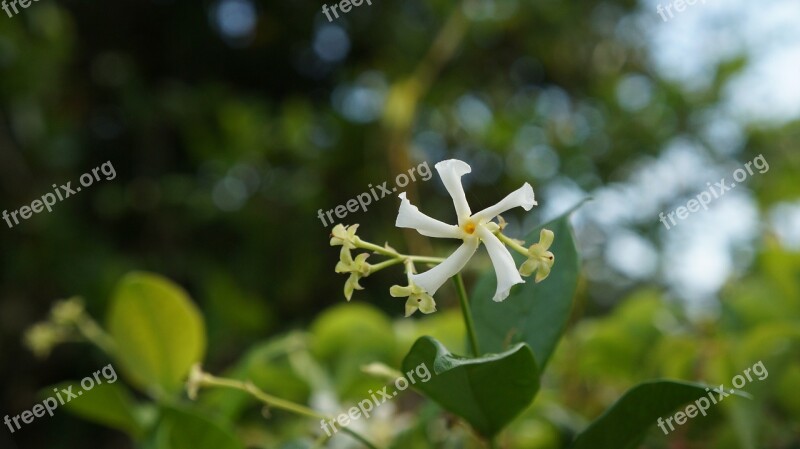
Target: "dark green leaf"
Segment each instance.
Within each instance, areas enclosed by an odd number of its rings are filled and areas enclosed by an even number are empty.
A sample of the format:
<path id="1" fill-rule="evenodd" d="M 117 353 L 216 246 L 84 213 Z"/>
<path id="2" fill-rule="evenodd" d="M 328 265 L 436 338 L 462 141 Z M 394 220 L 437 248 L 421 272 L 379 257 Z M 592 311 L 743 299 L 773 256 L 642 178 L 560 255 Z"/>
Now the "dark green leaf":
<path id="1" fill-rule="evenodd" d="M 421 337 L 414 345 L 403 361 L 403 370 L 407 372 L 423 364 L 431 371 L 432 377 L 426 382 L 416 382 L 415 386 L 447 410 L 465 419 L 480 434 L 489 438 L 495 435 L 531 403 L 539 388 L 539 373 L 531 350 L 526 344 L 518 344 L 504 353 L 487 355 L 473 359 L 452 355 L 441 343 L 430 337 Z"/>
<path id="2" fill-rule="evenodd" d="M 500 352 L 517 342 L 524 342 L 531 346 L 540 370 L 544 369 L 564 330 L 571 311 L 577 284 L 579 268 L 578 256 L 568 219 L 571 211 L 559 218 L 535 229 L 529 233 L 525 240 L 527 247 L 539 241 L 540 229 L 546 228 L 554 232 L 555 238 L 550 250 L 555 254 L 555 263 L 548 278 L 538 284 L 534 282 L 535 273 L 526 279 L 526 283 L 513 288 L 508 298 L 499 303 L 492 301 L 496 285 L 495 272 L 491 270 L 481 277 L 471 297 L 471 301 L 480 349 L 484 352 Z M 525 260 L 521 255 L 514 253 L 518 266 Z"/>
<path id="3" fill-rule="evenodd" d="M 640 384 L 628 391 L 613 405 L 578 436 L 569 449 L 630 449 L 636 447 L 648 430 L 657 424 L 659 418 L 661 418 L 665 429 L 671 432 L 666 420 L 673 416 L 673 412 L 681 405 L 700 400 L 703 405 L 708 401 L 710 410 L 715 407 L 709 396 L 714 387 L 686 382 L 663 380 L 656 380 Z M 737 396 L 747 397 L 747 395 L 736 391 Z M 715 400 L 719 394 L 713 393 Z M 702 396 L 707 401 L 701 401 Z M 677 429 L 679 425 L 672 424 Z M 699 419 L 699 413 L 695 419 Z"/>

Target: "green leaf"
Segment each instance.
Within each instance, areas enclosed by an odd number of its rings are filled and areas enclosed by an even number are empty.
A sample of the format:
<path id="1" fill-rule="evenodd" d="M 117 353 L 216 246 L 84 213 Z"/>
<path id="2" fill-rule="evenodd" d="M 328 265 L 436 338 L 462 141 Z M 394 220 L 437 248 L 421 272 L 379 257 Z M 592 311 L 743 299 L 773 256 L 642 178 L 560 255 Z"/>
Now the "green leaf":
<path id="1" fill-rule="evenodd" d="M 484 352 L 500 352 L 517 342 L 526 342 L 531 348 L 541 371 L 545 367 L 563 333 L 571 311 L 577 284 L 579 268 L 578 256 L 568 219 L 570 211 L 559 218 L 535 229 L 529 233 L 525 240 L 527 247 L 539 241 L 540 229 L 545 228 L 554 231 L 555 237 L 550 249 L 555 256 L 555 263 L 548 278 L 538 284 L 534 282 L 535 273 L 526 279 L 526 283 L 514 287 L 508 298 L 499 303 L 492 300 L 496 287 L 496 275 L 492 269 L 481 277 L 471 297 L 471 302 L 480 349 Z M 518 267 L 525 259 L 521 255 L 514 253 Z"/>
<path id="2" fill-rule="evenodd" d="M 191 366 L 202 360 L 206 343 L 205 326 L 201 315 L 184 290 L 167 279 L 157 275 L 145 273 L 132 273 L 122 279 L 113 297 L 108 318 L 108 329 L 116 344 L 116 354 L 123 369 L 133 383 L 151 393 L 158 395 L 164 392 L 174 392 L 180 389 Z"/>
<path id="3" fill-rule="evenodd" d="M 636 447 L 649 429 L 656 425 L 659 418 L 662 418 L 665 430 L 671 431 L 665 420 L 673 416 L 673 412 L 681 405 L 700 400 L 704 396 L 709 404 L 709 411 L 715 406 L 708 396 L 714 388 L 706 385 L 677 381 L 657 380 L 640 384 L 628 391 L 602 415 L 585 429 L 573 442 L 569 449 L 630 449 Z M 748 397 L 745 393 L 737 392 L 733 395 Z M 679 426 L 672 420 L 673 425 L 677 430 Z M 714 393 L 714 400 L 720 395 Z M 703 416 L 698 414 L 696 418 Z"/>
<path id="4" fill-rule="evenodd" d="M 414 345 L 403 361 L 403 370 L 407 372 L 423 364 L 433 373 L 428 382 L 416 382 L 415 386 L 447 410 L 465 419 L 480 434 L 489 439 L 495 435 L 531 403 L 539 388 L 539 372 L 531 350 L 526 344 L 518 344 L 502 354 L 490 354 L 472 359 L 453 355 L 439 342 L 430 337 L 421 337 Z"/>
<path id="5" fill-rule="evenodd" d="M 52 386 L 39 394 L 43 398 L 58 398 L 54 389 L 58 389 L 58 393 L 65 402 L 63 408 L 68 412 L 89 421 L 123 431 L 135 439 L 141 438 L 145 431 L 144 424 L 137 418 L 135 401 L 127 388 L 120 384 L 115 383 L 111 384 L 107 383 L 95 385 L 89 390 L 83 390 L 80 381 L 69 381 Z M 79 397 L 69 399 L 69 395 L 62 393 L 66 389 Z"/>
<path id="6" fill-rule="evenodd" d="M 163 415 L 156 433 L 156 449 L 244 449 L 244 447 L 231 430 L 217 422 L 195 412 L 176 408 L 163 408 Z"/>

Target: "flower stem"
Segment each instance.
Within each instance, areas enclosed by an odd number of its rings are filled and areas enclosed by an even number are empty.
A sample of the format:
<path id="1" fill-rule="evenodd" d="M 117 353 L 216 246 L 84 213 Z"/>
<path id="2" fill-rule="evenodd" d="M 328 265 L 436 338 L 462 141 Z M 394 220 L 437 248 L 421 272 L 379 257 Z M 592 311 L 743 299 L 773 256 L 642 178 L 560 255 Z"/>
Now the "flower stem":
<path id="1" fill-rule="evenodd" d="M 402 255 L 392 250 L 387 249 L 378 245 L 368 242 L 356 237 L 354 242 L 356 246 L 360 248 L 365 249 L 371 250 L 377 253 L 394 258 L 398 258 L 402 256 Z"/>
<path id="2" fill-rule="evenodd" d="M 400 263 L 404 260 L 403 259 L 393 258 L 374 265 L 371 265 L 370 274 L 371 274 L 378 271 L 390 266 Z"/>
<path id="3" fill-rule="evenodd" d="M 508 237 L 501 232 L 498 231 L 495 235 L 499 238 L 499 240 L 513 249 L 518 252 L 526 256 L 528 255 L 528 249 L 522 246 L 514 240 Z"/>
<path id="4" fill-rule="evenodd" d="M 470 306 L 462 276 L 459 272 L 453 278 L 459 298 L 462 312 L 473 356 L 478 357 L 480 353 L 477 336 L 475 331 L 475 327 Z"/>
<path id="5" fill-rule="evenodd" d="M 75 326 L 81 335 L 87 340 L 95 344 L 109 356 L 115 356 L 115 343 L 111 336 L 104 331 L 92 318 L 85 314 L 84 314 L 75 321 Z"/>
<path id="6" fill-rule="evenodd" d="M 271 407 L 284 410 L 315 419 L 329 420 L 332 419 L 305 406 L 267 394 L 256 386 L 251 382 L 245 382 L 233 379 L 229 379 L 216 377 L 207 373 L 203 373 L 200 378 L 198 387 L 215 387 L 228 388 L 246 392 L 258 400 Z M 350 435 L 369 449 L 377 449 L 376 446 L 354 431 L 342 425 L 341 430 Z"/>
<path id="7" fill-rule="evenodd" d="M 437 264 L 443 262 L 444 258 L 417 256 L 402 254 L 397 252 L 363 240 L 357 237 L 354 244 L 359 248 L 370 250 L 374 252 L 397 260 L 393 263 L 399 263 L 406 259 L 410 259 L 416 262 L 432 264 Z"/>
<path id="8" fill-rule="evenodd" d="M 245 382 L 237 380 L 216 377 L 206 373 L 200 383 L 204 387 L 217 387 L 228 388 L 246 392 L 260 401 L 269 406 L 298 414 L 304 416 L 319 419 L 324 419 L 328 417 L 302 405 L 267 394 L 250 382 Z"/>

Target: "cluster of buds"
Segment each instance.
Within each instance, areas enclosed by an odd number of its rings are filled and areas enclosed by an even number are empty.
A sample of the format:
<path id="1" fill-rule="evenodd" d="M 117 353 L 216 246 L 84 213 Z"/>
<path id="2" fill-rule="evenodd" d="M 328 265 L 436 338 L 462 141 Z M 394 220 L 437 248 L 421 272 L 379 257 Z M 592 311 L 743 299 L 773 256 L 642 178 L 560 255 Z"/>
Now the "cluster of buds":
<path id="1" fill-rule="evenodd" d="M 35 324 L 26 331 L 24 341 L 27 347 L 39 358 L 46 358 L 55 346 L 62 343 L 78 339 L 79 335 L 77 328 L 78 324 L 85 316 L 85 310 L 83 302 L 80 298 L 75 297 L 58 302 L 51 308 L 49 319 Z"/>
<path id="2" fill-rule="evenodd" d="M 446 259 L 400 254 L 387 244 L 381 246 L 362 240 L 356 233 L 359 225 L 345 226 L 341 224 L 334 227 L 330 242 L 331 246 L 341 246 L 340 260 L 336 267 L 336 272 L 350 275 L 344 286 L 345 297 L 350 300 L 354 291 L 363 289 L 359 281 L 373 273 L 389 266 L 403 263 L 409 284 L 391 286 L 390 293 L 393 297 L 406 298 L 406 317 L 419 310 L 426 315 L 437 310 L 433 296 L 444 283 L 463 269 L 482 243 L 487 249 L 497 277 L 497 288 L 493 300 L 499 302 L 507 298 L 512 287 L 525 281 L 521 278 L 536 273 L 535 282 L 541 282 L 548 276 L 554 263 L 554 255 L 549 250 L 554 238 L 553 231 L 543 229 L 540 234 L 540 241 L 526 248 L 523 243 L 503 234 L 505 223 L 500 214 L 513 208 L 521 207 L 528 212 L 536 203 L 532 187 L 527 183 L 507 196 L 497 204 L 473 214 L 467 201 L 461 181 L 462 176 L 471 172 L 470 166 L 462 161 L 453 159 L 440 162 L 435 166 L 445 187 L 452 198 L 458 219 L 458 224 L 449 225 L 424 214 L 406 198 L 405 192 L 399 195 L 401 202 L 396 222 L 397 227 L 415 229 L 422 235 L 430 237 L 457 239 L 463 243 Z M 351 250 L 363 249 L 388 258 L 384 261 L 373 266 L 366 262 L 370 252 L 359 253 L 354 259 Z M 518 269 L 507 247 L 524 255 L 528 258 Z M 417 273 L 415 263 L 426 264 L 433 267 L 422 273 Z"/>

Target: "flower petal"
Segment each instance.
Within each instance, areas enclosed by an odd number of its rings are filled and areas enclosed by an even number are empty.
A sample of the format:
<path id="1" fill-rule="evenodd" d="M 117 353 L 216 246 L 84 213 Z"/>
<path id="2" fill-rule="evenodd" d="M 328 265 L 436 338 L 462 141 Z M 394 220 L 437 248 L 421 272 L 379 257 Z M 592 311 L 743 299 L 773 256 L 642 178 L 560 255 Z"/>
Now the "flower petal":
<path id="1" fill-rule="evenodd" d="M 414 298 L 418 305 L 419 310 L 424 314 L 430 314 L 436 311 L 436 307 L 435 300 L 431 296 L 427 294 L 423 294 L 418 296 Z"/>
<path id="2" fill-rule="evenodd" d="M 493 300 L 497 302 L 503 301 L 508 295 L 513 285 L 525 282 L 524 281 L 517 270 L 515 263 L 510 253 L 498 238 L 483 226 L 478 226 L 478 234 L 486 247 L 494 267 L 497 279 L 497 289 Z"/>
<path id="3" fill-rule="evenodd" d="M 548 277 L 551 271 L 551 265 L 547 264 L 543 264 L 539 266 L 535 279 L 535 282 L 538 283 L 542 281 Z"/>
<path id="4" fill-rule="evenodd" d="M 455 159 L 438 162 L 435 166 L 446 189 L 452 198 L 457 215 L 460 224 L 471 216 L 471 210 L 466 199 L 461 179 L 462 176 L 471 172 L 471 167 L 465 162 Z"/>
<path id="5" fill-rule="evenodd" d="M 528 259 L 520 266 L 519 271 L 521 275 L 525 277 L 529 276 L 538 269 L 539 265 L 541 262 L 537 260 L 533 259 Z"/>
<path id="6" fill-rule="evenodd" d="M 363 287 L 359 283 L 359 277 L 356 273 L 352 273 L 348 279 L 345 283 L 344 288 L 344 294 L 347 300 L 350 301 L 354 290 L 363 290 Z"/>
<path id="7" fill-rule="evenodd" d="M 390 289 L 390 295 L 397 298 L 410 296 L 412 293 L 412 287 L 408 286 L 393 285 Z"/>
<path id="8" fill-rule="evenodd" d="M 460 232 L 457 226 L 447 224 L 428 216 L 423 213 L 406 198 L 406 193 L 404 192 L 399 195 L 401 202 L 395 226 L 403 228 L 411 228 L 416 230 L 421 234 L 429 237 L 446 238 L 460 238 Z"/>
<path id="9" fill-rule="evenodd" d="M 540 239 L 538 243 L 546 250 L 550 248 L 554 240 L 554 235 L 553 231 L 543 228 L 540 232 Z"/>
<path id="10" fill-rule="evenodd" d="M 347 227 L 341 224 L 337 224 L 332 230 L 331 234 L 330 245 L 333 246 L 341 245 L 351 249 L 355 249 L 354 241 L 356 237 L 356 231 L 359 225 L 357 224 Z"/>
<path id="11" fill-rule="evenodd" d="M 483 222 L 491 220 L 498 215 L 506 211 L 516 207 L 522 207 L 528 212 L 536 203 L 532 187 L 527 182 L 523 186 L 508 195 L 498 203 L 483 210 L 475 214 L 475 218 L 480 222 Z"/>
<path id="12" fill-rule="evenodd" d="M 416 302 L 411 298 L 409 298 L 406 303 L 405 306 L 405 317 L 409 317 L 413 315 L 418 309 L 418 306 Z"/>
<path id="13" fill-rule="evenodd" d="M 423 273 L 411 275 L 413 282 L 424 289 L 431 296 L 451 277 L 460 271 L 466 264 L 478 248 L 480 241 L 474 237 L 464 241 L 462 245 L 440 264 L 429 270 Z"/>

